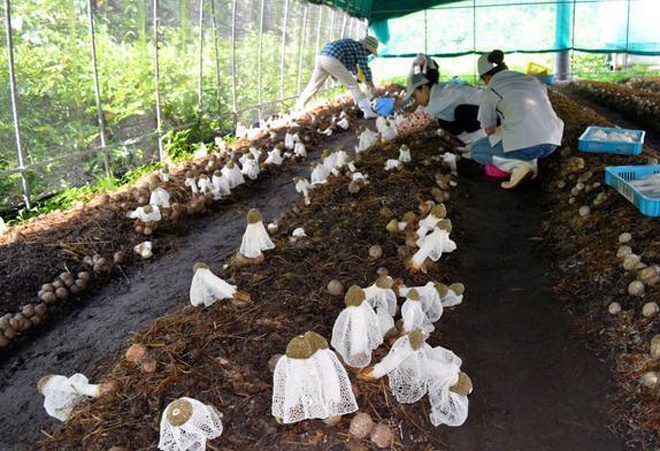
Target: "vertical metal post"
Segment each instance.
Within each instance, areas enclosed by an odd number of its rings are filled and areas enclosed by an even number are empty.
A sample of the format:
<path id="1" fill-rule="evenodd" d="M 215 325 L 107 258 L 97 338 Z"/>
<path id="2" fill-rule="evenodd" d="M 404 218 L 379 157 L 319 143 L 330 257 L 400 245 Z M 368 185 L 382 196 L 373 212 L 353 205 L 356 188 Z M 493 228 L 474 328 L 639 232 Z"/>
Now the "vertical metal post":
<path id="1" fill-rule="evenodd" d="M 199 43 L 199 74 L 198 97 L 198 120 L 201 127 L 203 111 L 203 47 L 204 40 L 203 31 L 203 22 L 204 0 L 200 0 L 199 5 L 199 31 L 198 35 Z"/>
<path id="2" fill-rule="evenodd" d="M 153 0 L 153 16 L 154 38 L 154 72 L 155 90 L 156 112 L 158 148 L 159 160 L 162 161 L 164 156 L 162 142 L 162 130 L 161 113 L 160 90 L 159 59 L 159 54 L 158 50 L 159 46 L 159 21 L 158 10 L 159 0 Z"/>
<path id="3" fill-rule="evenodd" d="M 234 115 L 234 121 L 236 121 L 237 108 L 236 87 L 236 26 L 237 0 L 232 0 L 232 11 L 231 34 L 231 77 L 232 99 L 232 112 Z"/>
<path id="4" fill-rule="evenodd" d="M 214 40 L 215 67 L 216 89 L 217 106 L 218 110 L 218 115 L 220 115 L 222 103 L 221 102 L 220 79 L 219 59 L 218 44 L 218 36 L 216 20 L 215 7 L 215 0 L 211 0 L 211 9 Z"/>
<path id="5" fill-rule="evenodd" d="M 317 32 L 315 50 L 315 55 L 318 54 L 320 47 L 320 42 L 322 25 L 323 15 L 323 6 L 319 5 L 319 10 L 317 28 Z"/>
<path id="6" fill-rule="evenodd" d="M 95 98 L 97 113 L 97 117 L 99 128 L 99 136 L 101 144 L 101 151 L 103 155 L 104 167 L 106 177 L 110 177 L 109 164 L 106 150 L 105 131 L 105 127 L 103 115 L 100 89 L 97 65 L 97 59 L 95 45 L 95 33 L 93 15 L 93 0 L 88 0 L 88 22 L 90 38 L 93 72 L 94 82 Z"/>
<path id="7" fill-rule="evenodd" d="M 427 10 L 424 10 L 424 55 L 428 54 L 428 23 Z"/>
<path id="8" fill-rule="evenodd" d="M 307 32 L 308 20 L 308 16 L 309 4 L 305 2 L 303 17 L 303 27 L 300 39 L 299 52 L 298 71 L 296 91 L 297 95 L 300 95 L 300 91 L 302 80 L 302 71 L 304 56 L 304 45 Z"/>
<path id="9" fill-rule="evenodd" d="M 346 36 L 345 34 L 348 20 L 349 16 L 348 11 L 349 5 L 350 7 L 350 2 L 348 2 L 347 6 L 347 10 L 344 14 L 340 37 L 343 38 L 347 37 Z"/>
<path id="10" fill-rule="evenodd" d="M 288 22 L 288 18 L 289 0 L 285 0 L 284 9 L 284 20 L 282 32 L 282 39 L 280 57 L 280 102 L 283 103 L 284 99 L 284 68 L 286 45 L 286 35 Z"/>
<path id="11" fill-rule="evenodd" d="M 329 42 L 333 40 L 333 33 L 334 29 L 335 17 L 336 14 L 334 9 L 332 9 L 331 12 L 331 18 L 330 25 L 328 29 L 327 40 Z"/>
<path id="12" fill-rule="evenodd" d="M 262 106 L 263 102 L 262 95 L 262 61 L 263 39 L 264 18 L 265 4 L 265 0 L 260 0 L 260 19 L 258 41 L 258 112 L 259 122 L 263 121 L 262 120 Z"/>
<path id="13" fill-rule="evenodd" d="M 11 104 L 14 127 L 15 140 L 18 163 L 21 176 L 21 181 L 24 201 L 27 209 L 30 210 L 30 196 L 29 189 L 25 175 L 21 140 L 20 123 L 17 106 L 17 101 L 13 52 L 13 44 L 11 26 L 11 21 L 10 0 L 5 0 L 5 15 L 6 37 L 8 55 L 10 94 Z"/>

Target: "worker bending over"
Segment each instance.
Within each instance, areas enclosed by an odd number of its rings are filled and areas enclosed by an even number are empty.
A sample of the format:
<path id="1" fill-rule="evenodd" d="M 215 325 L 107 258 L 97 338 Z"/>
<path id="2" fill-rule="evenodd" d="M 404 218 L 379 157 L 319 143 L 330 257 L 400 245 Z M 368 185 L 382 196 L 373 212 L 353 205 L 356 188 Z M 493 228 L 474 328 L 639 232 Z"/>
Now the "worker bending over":
<path id="1" fill-rule="evenodd" d="M 368 64 L 368 58 L 369 54 L 377 55 L 378 41 L 373 36 L 369 36 L 359 41 L 347 38 L 327 43 L 316 58 L 314 69 L 310 81 L 298 99 L 295 107 L 298 111 L 303 110 L 306 104 L 322 85 L 328 76 L 332 76 L 340 82 L 347 86 L 358 106 L 366 118 L 373 118 L 378 115 L 371 108 L 370 101 L 359 88 L 357 77 L 359 71 L 363 74 L 368 88 L 372 93 L 375 89 L 372 79 L 372 74 Z"/>

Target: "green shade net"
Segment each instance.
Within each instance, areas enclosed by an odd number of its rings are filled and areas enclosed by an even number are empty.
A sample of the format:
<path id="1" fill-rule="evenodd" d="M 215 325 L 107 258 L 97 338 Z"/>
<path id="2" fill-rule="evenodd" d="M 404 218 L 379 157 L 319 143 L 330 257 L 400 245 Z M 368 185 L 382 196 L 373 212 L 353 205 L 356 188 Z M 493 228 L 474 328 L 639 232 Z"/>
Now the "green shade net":
<path id="1" fill-rule="evenodd" d="M 660 28 L 657 24 L 660 13 L 660 0 L 528 0 L 524 1 L 506 0 L 410 0 L 320 0 L 315 2 L 339 8 L 353 15 L 370 19 L 370 31 L 383 45 L 379 49 L 379 57 L 398 57 L 413 56 L 420 52 L 441 56 L 454 56 L 486 52 L 498 47 L 506 52 L 538 53 L 572 50 L 609 53 L 613 52 L 646 55 L 660 55 Z"/>

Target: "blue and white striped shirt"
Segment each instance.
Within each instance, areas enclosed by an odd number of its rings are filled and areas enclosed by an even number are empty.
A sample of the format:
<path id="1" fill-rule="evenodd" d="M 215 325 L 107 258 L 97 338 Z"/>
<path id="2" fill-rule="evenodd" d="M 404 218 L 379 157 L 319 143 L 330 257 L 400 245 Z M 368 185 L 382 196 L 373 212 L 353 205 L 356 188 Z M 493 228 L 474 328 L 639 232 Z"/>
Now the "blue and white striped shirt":
<path id="1" fill-rule="evenodd" d="M 359 65 L 367 81 L 372 81 L 372 74 L 368 64 L 368 57 L 370 54 L 361 43 L 352 39 L 340 39 L 326 44 L 319 54 L 322 55 L 333 57 L 340 61 L 345 67 L 355 75 L 357 72 L 357 66 Z"/>

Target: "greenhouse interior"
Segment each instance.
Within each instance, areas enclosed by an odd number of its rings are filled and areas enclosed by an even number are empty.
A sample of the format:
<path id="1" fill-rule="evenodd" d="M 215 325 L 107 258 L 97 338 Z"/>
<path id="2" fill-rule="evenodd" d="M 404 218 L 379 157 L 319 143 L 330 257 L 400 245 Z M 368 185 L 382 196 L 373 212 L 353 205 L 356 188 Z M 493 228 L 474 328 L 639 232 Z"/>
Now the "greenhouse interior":
<path id="1" fill-rule="evenodd" d="M 660 127 L 660 2 L 645 0 L 3 0 L 1 71 L 7 87 L 0 92 L 0 273 L 0 450 L 352 450 L 660 450 Z"/>

